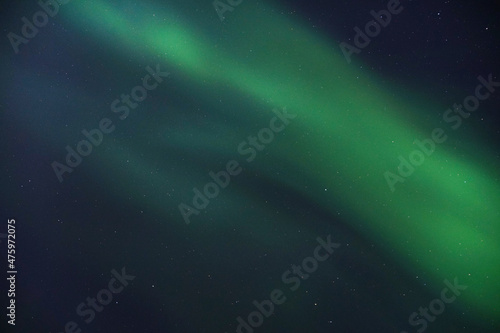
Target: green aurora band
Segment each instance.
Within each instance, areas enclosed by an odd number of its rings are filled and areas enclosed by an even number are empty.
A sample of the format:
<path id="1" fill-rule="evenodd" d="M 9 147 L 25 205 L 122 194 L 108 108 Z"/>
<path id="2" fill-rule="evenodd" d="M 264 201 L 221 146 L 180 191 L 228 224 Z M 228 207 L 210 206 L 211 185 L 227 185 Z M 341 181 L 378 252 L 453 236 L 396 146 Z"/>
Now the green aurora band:
<path id="1" fill-rule="evenodd" d="M 354 222 L 351 227 L 385 249 L 410 275 L 425 271 L 431 278 L 436 294 L 443 288 L 442 280 L 456 278 L 468 287 L 459 300 L 468 304 L 476 320 L 489 320 L 500 316 L 499 298 L 500 292 L 498 231 L 500 190 L 494 180 L 497 171 L 486 162 L 493 153 L 484 146 L 466 159 L 460 157 L 444 142 L 403 184 L 397 184 L 395 193 L 391 192 L 384 177 L 386 171 L 396 172 L 398 154 L 406 157 L 415 149 L 414 140 L 429 138 L 433 127 L 420 119 L 409 120 L 423 110 L 435 110 L 436 116 L 443 108 L 439 103 L 389 85 L 354 64 L 347 64 L 337 44 L 313 31 L 308 31 L 303 22 L 291 20 L 269 5 L 258 5 L 249 1 L 226 13 L 227 19 L 221 23 L 215 12 L 194 12 L 195 2 L 187 1 L 168 9 L 143 5 L 132 7 L 128 1 L 123 1 L 118 9 L 102 1 L 74 1 L 61 10 L 62 19 L 79 29 L 87 28 L 99 42 L 117 45 L 124 54 L 148 54 L 159 59 L 161 65 L 185 75 L 180 82 L 197 98 L 210 99 L 210 91 L 219 89 L 225 100 L 252 99 L 255 105 L 244 105 L 233 111 L 246 124 L 264 123 L 273 115 L 255 113 L 256 106 L 266 109 L 285 107 L 296 116 L 283 137 L 274 141 L 268 155 L 259 157 L 250 167 L 258 169 L 273 181 L 301 193 L 335 216 L 333 205 L 344 208 Z M 192 171 L 173 171 L 169 174 L 143 175 L 152 166 L 136 157 L 135 165 L 124 171 L 115 165 L 114 177 L 122 177 L 122 190 L 115 189 L 121 197 L 138 190 L 140 183 L 153 184 L 155 198 L 139 199 L 167 217 L 179 204 L 160 194 L 165 183 L 181 191 L 186 188 L 186 177 L 195 186 L 207 182 L 206 171 L 192 167 Z M 157 142 L 159 147 L 178 146 L 211 152 L 232 159 L 239 139 L 255 132 L 255 127 L 247 125 L 234 130 L 231 123 L 215 124 L 217 131 L 199 130 L 191 140 L 183 132 L 196 130 L 194 125 L 186 124 L 184 128 L 170 128 L 158 121 L 158 131 L 168 131 L 171 139 Z M 222 220 L 233 214 L 228 207 L 238 206 L 238 202 L 258 195 L 234 188 L 225 192 L 240 192 L 224 200 L 227 204 L 223 207 L 214 202 L 210 217 L 217 221 L 211 227 L 223 228 Z M 108 141 L 109 150 L 106 159 L 117 164 L 124 154 L 139 154 L 140 145 L 119 149 Z M 188 226 L 195 235 L 202 222 L 200 218 Z M 265 224 L 255 224 L 265 242 Z M 280 175 L 270 170 L 269 165 L 287 171 Z M 102 171 L 102 179 L 108 179 L 110 171 Z M 186 228 L 179 213 L 179 228 Z M 450 128 L 442 125 L 447 135 L 452 136 Z M 137 177 L 132 183 L 130 173 Z M 229 141 L 227 135 L 235 136 Z"/>

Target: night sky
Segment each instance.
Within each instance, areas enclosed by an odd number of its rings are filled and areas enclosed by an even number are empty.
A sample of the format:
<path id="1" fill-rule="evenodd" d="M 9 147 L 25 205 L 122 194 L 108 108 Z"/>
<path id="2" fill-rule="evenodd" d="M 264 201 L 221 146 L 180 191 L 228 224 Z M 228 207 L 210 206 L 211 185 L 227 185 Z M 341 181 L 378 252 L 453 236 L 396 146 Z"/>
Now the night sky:
<path id="1" fill-rule="evenodd" d="M 496 1 L 252 1 L 248 0 L 168 1 L 9 1 L 0 4 L 3 41 L 0 45 L 1 197 L 0 249 L 2 268 L 0 332 L 84 333 L 89 332 L 240 332 L 342 332 L 500 332 L 500 8 Z M 6 309 L 15 299 L 15 310 Z"/>

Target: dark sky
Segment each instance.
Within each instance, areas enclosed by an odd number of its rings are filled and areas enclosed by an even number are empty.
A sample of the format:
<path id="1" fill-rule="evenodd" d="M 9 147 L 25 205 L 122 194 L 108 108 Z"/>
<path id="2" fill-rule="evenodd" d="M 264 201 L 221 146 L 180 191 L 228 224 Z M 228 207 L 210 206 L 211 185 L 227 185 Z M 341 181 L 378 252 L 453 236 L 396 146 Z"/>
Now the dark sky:
<path id="1" fill-rule="evenodd" d="M 397 332 L 500 332 L 499 281 L 500 121 L 500 50 L 499 7 L 495 1 L 248 1 L 70 1 L 56 6 L 45 0 L 46 15 L 38 1 L 4 2 L 0 5 L 1 25 L 4 36 L 1 46 L 0 114 L 2 147 L 0 249 L 5 277 L 15 276 L 15 293 L 5 278 L 1 288 L 1 332 Z M 15 322 L 7 316 L 11 300 L 15 300 Z M 372 37 L 366 36 L 366 27 L 381 30 Z M 369 23 L 377 17 L 387 26 Z M 345 57 L 346 45 L 355 52 Z"/>

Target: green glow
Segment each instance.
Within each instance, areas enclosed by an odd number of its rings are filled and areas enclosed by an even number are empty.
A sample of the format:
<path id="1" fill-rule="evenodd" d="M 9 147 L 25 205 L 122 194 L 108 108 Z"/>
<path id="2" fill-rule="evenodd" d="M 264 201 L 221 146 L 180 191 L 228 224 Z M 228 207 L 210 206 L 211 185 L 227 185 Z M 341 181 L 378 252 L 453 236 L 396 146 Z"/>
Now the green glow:
<path id="1" fill-rule="evenodd" d="M 404 118 L 404 114 L 418 114 L 421 108 L 441 110 L 433 100 L 416 102 L 392 95 L 398 88 L 380 84 L 376 75 L 369 76 L 354 63 L 348 66 L 336 43 L 330 41 L 271 11 L 272 7 L 263 7 L 250 3 L 237 7 L 230 17 L 231 22 L 222 42 L 205 38 L 202 31 L 175 16 L 175 7 L 169 14 L 158 8 L 142 8 L 133 14 L 140 27 L 130 31 L 129 17 L 101 1 L 93 1 L 91 5 L 81 2 L 72 3 L 68 16 L 75 25 L 99 25 L 104 30 L 97 38 L 119 42 L 125 53 L 144 52 L 161 56 L 167 66 L 189 75 L 201 88 L 193 90 L 193 96 L 207 93 L 204 82 L 228 85 L 234 90 L 226 93 L 228 98 L 238 94 L 252 97 L 256 102 L 270 101 L 277 107 L 285 106 L 298 116 L 283 138 L 273 143 L 272 156 L 251 166 L 266 171 L 266 162 L 285 167 L 300 177 L 268 176 L 303 193 L 329 210 L 329 201 L 346 208 L 358 222 L 351 226 L 387 249 L 394 249 L 393 258 L 414 275 L 424 271 L 431 276 L 437 293 L 442 287 L 442 280 L 457 278 L 470 287 L 459 300 L 468 304 L 478 319 L 497 318 L 500 314 L 498 299 L 500 292 L 498 230 L 500 188 L 490 180 L 492 172 L 481 164 L 481 157 L 491 153 L 484 148 L 473 160 L 460 158 L 444 143 L 402 184 L 397 184 L 396 192 L 391 193 L 383 176 L 385 171 L 395 172 L 400 154 L 405 157 L 416 148 L 412 141 L 430 137 L 433 126 L 418 128 Z M 178 141 L 180 146 L 204 145 L 204 148 L 231 158 L 238 142 L 229 142 L 211 137 L 210 133 L 198 133 L 198 137 L 191 142 L 182 142 L 174 136 L 170 143 Z M 180 171 L 166 175 L 141 177 L 141 170 L 148 168 L 145 161 L 134 166 L 139 179 L 157 184 L 173 183 L 183 188 L 180 178 L 193 177 L 193 182 L 204 183 L 204 175 L 184 174 Z M 242 106 L 238 111 L 244 119 L 256 119 L 251 108 Z M 155 209 L 165 212 L 165 198 L 160 196 L 154 202 Z M 239 198 L 225 198 L 229 202 L 243 200 L 252 195 L 241 192 Z M 211 26 L 222 25 L 214 11 Z M 112 148 L 111 159 L 118 159 L 118 151 Z M 131 192 L 137 185 L 127 182 Z M 230 124 L 220 130 L 230 132 Z M 190 227 L 196 232 L 197 225 L 193 223 Z M 447 134 L 453 134 L 449 128 L 444 128 Z M 262 31 L 273 32 L 263 36 Z"/>

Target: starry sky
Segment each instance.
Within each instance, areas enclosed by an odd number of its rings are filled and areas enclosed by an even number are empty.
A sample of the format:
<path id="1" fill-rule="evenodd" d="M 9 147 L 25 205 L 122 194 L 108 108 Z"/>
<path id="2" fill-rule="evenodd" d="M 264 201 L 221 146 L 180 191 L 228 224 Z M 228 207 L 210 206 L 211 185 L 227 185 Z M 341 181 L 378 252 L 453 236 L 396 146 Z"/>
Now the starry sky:
<path id="1" fill-rule="evenodd" d="M 2 148 L 0 250 L 7 277 L 7 220 L 16 219 L 16 326 L 7 323 L 8 283 L 2 278 L 1 332 L 300 332 L 500 332 L 500 129 L 500 47 L 499 7 L 495 1 L 257 1 L 241 0 L 201 1 L 60 1 L 59 5 L 44 1 L 3 2 L 0 6 L 2 32 L 0 108 Z"/>

